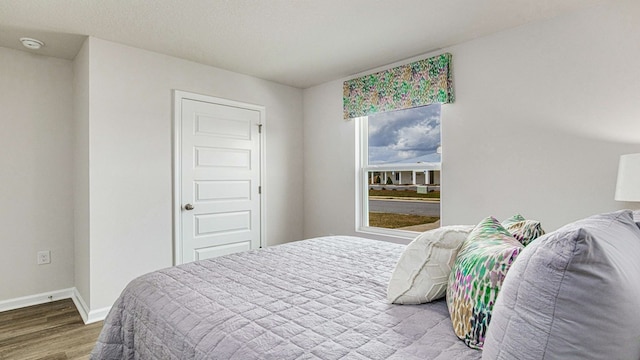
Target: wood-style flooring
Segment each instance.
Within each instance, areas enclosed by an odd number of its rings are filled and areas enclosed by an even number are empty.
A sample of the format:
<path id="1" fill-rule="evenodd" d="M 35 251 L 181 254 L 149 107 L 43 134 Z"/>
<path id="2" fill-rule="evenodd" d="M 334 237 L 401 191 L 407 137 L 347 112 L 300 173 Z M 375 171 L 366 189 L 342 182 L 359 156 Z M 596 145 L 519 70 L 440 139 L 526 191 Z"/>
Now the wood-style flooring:
<path id="1" fill-rule="evenodd" d="M 5 312 L 0 312 L 0 359 L 32 360 L 39 359 L 55 360 L 72 359 L 87 359 L 97 339 L 103 324 L 102 322 L 85 325 L 71 299 L 67 299 Z"/>

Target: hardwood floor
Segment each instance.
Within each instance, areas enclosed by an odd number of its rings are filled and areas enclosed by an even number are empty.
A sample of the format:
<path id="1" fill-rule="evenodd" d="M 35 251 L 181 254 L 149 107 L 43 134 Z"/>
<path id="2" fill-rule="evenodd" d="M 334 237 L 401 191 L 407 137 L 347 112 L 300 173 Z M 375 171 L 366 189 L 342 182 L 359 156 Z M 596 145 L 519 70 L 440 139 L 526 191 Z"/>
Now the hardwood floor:
<path id="1" fill-rule="evenodd" d="M 70 298 L 58 301 L 4 312 L 0 312 L 0 359 L 32 360 L 39 359 L 55 360 L 70 359 L 87 359 L 97 339 L 103 324 L 102 322 L 85 325 Z"/>

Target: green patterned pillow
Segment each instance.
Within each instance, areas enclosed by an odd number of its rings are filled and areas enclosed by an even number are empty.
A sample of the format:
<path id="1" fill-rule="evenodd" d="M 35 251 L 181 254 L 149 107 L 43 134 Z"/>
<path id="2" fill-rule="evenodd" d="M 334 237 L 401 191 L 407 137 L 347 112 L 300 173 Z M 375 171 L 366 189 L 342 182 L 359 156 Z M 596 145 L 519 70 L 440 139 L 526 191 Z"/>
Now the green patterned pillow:
<path id="1" fill-rule="evenodd" d="M 500 224 L 505 228 L 518 222 L 525 221 L 526 219 L 520 214 L 516 214 L 511 217 L 507 219 L 506 219 Z"/>
<path id="2" fill-rule="evenodd" d="M 545 234 L 545 232 L 542 228 L 540 222 L 535 220 L 527 220 L 521 214 L 517 214 L 503 221 L 502 226 L 513 236 L 525 246 L 527 245 L 537 238 Z"/>
<path id="3" fill-rule="evenodd" d="M 524 246 L 517 240 L 493 217 L 488 217 L 477 225 L 462 245 L 449 278 L 446 298 L 455 334 L 471 348 L 481 349 L 484 343 L 485 334 L 491 318 L 492 310 L 500 288 L 508 270 Z"/>

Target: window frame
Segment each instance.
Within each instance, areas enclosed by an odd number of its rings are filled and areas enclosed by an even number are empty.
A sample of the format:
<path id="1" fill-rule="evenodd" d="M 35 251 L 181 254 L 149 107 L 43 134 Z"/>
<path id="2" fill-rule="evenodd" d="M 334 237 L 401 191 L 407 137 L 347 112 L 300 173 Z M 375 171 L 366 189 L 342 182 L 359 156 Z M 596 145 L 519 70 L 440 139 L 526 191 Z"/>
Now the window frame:
<path id="1" fill-rule="evenodd" d="M 371 235 L 376 235 L 396 238 L 406 240 L 413 240 L 419 232 L 413 231 L 373 227 L 368 225 L 369 209 L 369 198 L 368 194 L 369 188 L 369 171 L 379 171 L 404 170 L 403 167 L 407 170 L 441 170 L 441 162 L 439 166 L 427 165 L 420 166 L 415 164 L 397 165 L 369 165 L 368 160 L 368 116 L 354 118 L 356 129 L 356 208 L 356 232 Z"/>

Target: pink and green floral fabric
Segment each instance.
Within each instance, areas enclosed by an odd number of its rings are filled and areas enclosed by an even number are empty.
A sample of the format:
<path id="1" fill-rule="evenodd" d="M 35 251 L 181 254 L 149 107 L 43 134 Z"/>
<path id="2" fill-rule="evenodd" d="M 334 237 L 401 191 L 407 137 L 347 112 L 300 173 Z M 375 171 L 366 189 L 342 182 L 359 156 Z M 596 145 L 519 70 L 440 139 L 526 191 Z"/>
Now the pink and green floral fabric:
<path id="1" fill-rule="evenodd" d="M 521 214 L 517 214 L 503 221 L 501 224 L 507 231 L 525 246 L 529 245 L 534 240 L 545 234 L 545 232 L 542 228 L 540 222 L 535 220 L 527 220 Z"/>
<path id="2" fill-rule="evenodd" d="M 511 217 L 507 219 L 506 219 L 500 224 L 505 228 L 512 224 L 527 220 L 520 214 L 516 214 Z"/>
<path id="3" fill-rule="evenodd" d="M 516 239 L 494 217 L 488 217 L 477 225 L 462 245 L 449 278 L 447 293 L 447 303 L 455 334 L 471 348 L 481 349 L 484 343 L 485 336 L 491 317 L 494 304 L 500 289 L 509 269 L 523 248 L 522 244 Z"/>
<path id="4" fill-rule="evenodd" d="M 451 70 L 451 62 L 452 56 L 449 52 L 440 55 L 344 82 L 343 89 L 343 110 L 345 119 L 353 118 L 383 112 L 422 106 L 437 103 L 452 103 L 454 100 Z"/>

